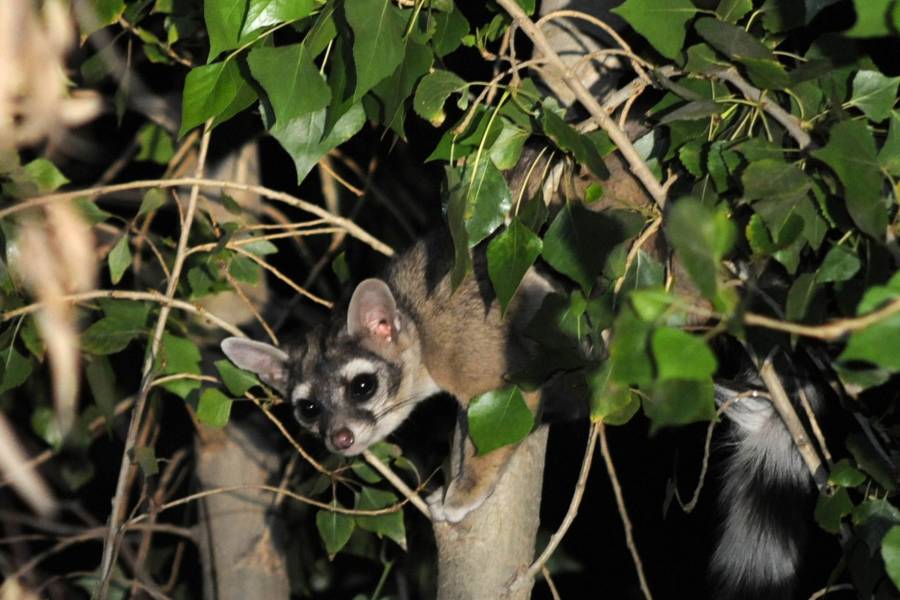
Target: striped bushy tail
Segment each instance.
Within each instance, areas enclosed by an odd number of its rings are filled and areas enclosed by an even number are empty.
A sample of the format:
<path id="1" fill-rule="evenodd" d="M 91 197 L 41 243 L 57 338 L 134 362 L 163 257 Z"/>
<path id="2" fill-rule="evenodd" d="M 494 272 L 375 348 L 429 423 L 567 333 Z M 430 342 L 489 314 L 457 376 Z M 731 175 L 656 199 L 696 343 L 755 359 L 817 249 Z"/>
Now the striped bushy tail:
<path id="1" fill-rule="evenodd" d="M 716 398 L 719 405 L 732 400 L 725 413 L 731 422 L 729 443 L 731 452 L 727 460 L 720 499 L 723 516 L 722 532 L 713 556 L 711 571 L 717 591 L 716 598 L 791 599 L 809 516 L 806 502 L 813 487 L 809 472 L 781 418 L 766 397 L 739 396 L 737 391 L 717 385 Z M 817 393 L 811 388 L 804 390 L 817 412 L 819 403 Z"/>

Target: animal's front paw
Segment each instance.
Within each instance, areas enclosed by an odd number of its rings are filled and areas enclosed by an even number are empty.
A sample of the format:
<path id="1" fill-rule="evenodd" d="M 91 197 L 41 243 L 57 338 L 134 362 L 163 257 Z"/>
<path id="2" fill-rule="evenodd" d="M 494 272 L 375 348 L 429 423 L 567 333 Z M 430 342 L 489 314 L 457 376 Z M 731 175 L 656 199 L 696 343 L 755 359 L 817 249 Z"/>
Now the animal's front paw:
<path id="1" fill-rule="evenodd" d="M 490 490 L 485 490 L 480 486 L 474 485 L 463 477 L 452 480 L 445 493 L 439 490 L 430 495 L 427 500 L 432 517 L 434 521 L 444 521 L 455 524 L 461 521 L 470 513 L 480 507 L 490 494 Z"/>

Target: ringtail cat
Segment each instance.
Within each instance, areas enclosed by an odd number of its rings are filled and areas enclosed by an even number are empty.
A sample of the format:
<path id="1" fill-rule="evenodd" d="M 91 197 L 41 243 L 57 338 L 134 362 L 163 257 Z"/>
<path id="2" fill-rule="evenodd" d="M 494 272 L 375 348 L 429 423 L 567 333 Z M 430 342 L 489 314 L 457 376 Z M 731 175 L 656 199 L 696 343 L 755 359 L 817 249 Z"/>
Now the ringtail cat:
<path id="1" fill-rule="evenodd" d="M 455 396 L 464 411 L 471 397 L 505 386 L 507 374 L 518 371 L 534 359 L 539 347 L 522 333 L 553 286 L 533 269 L 527 272 L 503 316 L 487 275 L 483 252 L 474 252 L 473 269 L 455 290 L 451 287 L 452 244 L 446 235 L 436 234 L 423 239 L 390 263 L 383 279 L 367 279 L 358 284 L 345 311 L 335 310 L 332 321 L 311 331 L 302 345 L 287 351 L 267 344 L 235 337 L 225 339 L 220 346 L 228 358 L 239 367 L 254 372 L 289 401 L 300 424 L 320 436 L 330 451 L 349 456 L 356 455 L 393 432 L 421 401 L 442 391 Z M 430 501 L 433 515 L 437 520 L 460 521 L 490 495 L 515 448 L 508 446 L 478 457 L 471 441 L 467 439 L 460 469 L 447 487 L 443 499 Z M 532 413 L 537 411 L 540 392 L 524 394 Z"/>

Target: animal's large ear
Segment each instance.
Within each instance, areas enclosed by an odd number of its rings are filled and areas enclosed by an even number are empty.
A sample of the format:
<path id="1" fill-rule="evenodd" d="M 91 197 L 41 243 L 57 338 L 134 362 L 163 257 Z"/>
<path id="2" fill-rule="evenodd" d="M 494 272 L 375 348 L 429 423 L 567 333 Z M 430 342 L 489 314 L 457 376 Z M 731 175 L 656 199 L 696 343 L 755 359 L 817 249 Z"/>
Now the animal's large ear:
<path id="1" fill-rule="evenodd" d="M 348 309 L 347 324 L 348 332 L 352 335 L 367 335 L 383 342 L 391 342 L 395 340 L 400 330 L 400 321 L 394 296 L 383 280 L 371 278 L 363 281 L 357 286 L 352 296 Z"/>
<path id="2" fill-rule="evenodd" d="M 258 375 L 261 380 L 283 394 L 286 392 L 288 376 L 288 354 L 272 345 L 237 337 L 229 337 L 221 342 L 221 348 L 224 353 L 235 365 Z"/>

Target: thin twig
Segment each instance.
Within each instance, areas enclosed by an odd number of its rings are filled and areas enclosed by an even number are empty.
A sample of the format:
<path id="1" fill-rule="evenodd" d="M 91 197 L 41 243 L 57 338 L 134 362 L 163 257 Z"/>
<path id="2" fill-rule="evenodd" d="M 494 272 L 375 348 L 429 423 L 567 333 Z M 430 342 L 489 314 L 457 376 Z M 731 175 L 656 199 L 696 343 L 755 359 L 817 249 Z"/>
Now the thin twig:
<path id="1" fill-rule="evenodd" d="M 601 449 L 614 492 L 619 513 L 624 527 L 627 546 L 634 562 L 642 592 L 647 600 L 651 600 L 652 596 L 647 583 L 638 551 L 633 538 L 632 525 L 627 513 L 622 491 L 607 443 L 605 427 L 602 423 L 598 424 Z"/>
<path id="2" fill-rule="evenodd" d="M 636 151 L 628 137 L 607 113 L 592 94 L 563 62 L 545 37 L 543 33 L 527 15 L 515 0 L 497 0 L 498 4 L 514 19 L 542 54 L 549 59 L 551 66 L 558 70 L 560 76 L 578 100 L 588 111 L 619 149 L 635 175 L 642 183 L 660 208 L 665 207 L 666 195 L 660 184 Z"/>
<path id="3" fill-rule="evenodd" d="M 220 487 L 199 492 L 171 501 L 157 507 L 157 512 L 160 513 L 208 497 L 220 494 L 244 491 L 266 491 L 275 494 L 283 494 L 287 497 L 306 504 L 332 512 L 355 516 L 378 516 L 393 513 L 400 511 L 408 500 L 402 500 L 389 506 L 379 509 L 350 509 L 331 503 L 324 502 L 283 489 L 277 486 L 258 484 L 245 484 L 230 486 Z M 132 517 L 121 526 L 126 529 L 130 528 L 149 519 L 149 513 L 143 513 Z"/>
<path id="4" fill-rule="evenodd" d="M 314 294 L 298 284 L 285 275 L 266 261 L 258 256 L 238 246 L 233 248 L 234 251 L 248 258 L 259 265 L 259 266 L 273 274 L 276 278 L 288 285 L 292 289 L 301 295 L 319 304 L 328 308 L 332 307 L 333 303 Z"/>
<path id="5" fill-rule="evenodd" d="M 221 272 L 234 291 L 252 314 L 261 327 L 262 327 L 272 343 L 276 346 L 280 345 L 276 335 L 266 320 L 243 290 L 241 286 L 228 271 L 228 268 L 222 265 Z"/>
<path id="6" fill-rule="evenodd" d="M 799 386 L 798 391 L 799 399 L 808 419 L 811 429 L 817 441 L 820 450 L 830 470 L 833 465 L 833 459 L 828 449 L 825 437 L 810 403 L 808 396 L 803 386 Z"/>
<path id="7" fill-rule="evenodd" d="M 732 84 L 748 99 L 757 103 L 760 108 L 782 125 L 795 140 L 802 151 L 811 144 L 811 137 L 803 128 L 802 124 L 797 118 L 786 111 L 776 103 L 765 98 L 760 90 L 754 87 L 741 76 L 735 68 L 730 68 L 713 73 L 713 76 Z"/>
<path id="8" fill-rule="evenodd" d="M 288 194 L 257 185 L 195 177 L 183 177 L 183 178 L 135 181 L 75 191 L 50 194 L 29 199 L 0 210 L 0 219 L 16 213 L 52 202 L 63 201 L 140 189 L 153 188 L 169 188 L 187 186 L 228 189 L 250 192 L 284 203 L 319 217 L 328 222 L 343 228 L 350 234 L 386 256 L 393 256 L 394 252 L 392 248 L 379 240 L 348 219 L 334 215 L 319 206 L 305 201 Z"/>
<path id="9" fill-rule="evenodd" d="M 675 497 L 682 511 L 689 514 L 694 510 L 698 501 L 705 482 L 706 475 L 708 468 L 711 449 L 712 435 L 715 427 L 719 422 L 719 417 L 736 401 L 742 398 L 759 394 L 753 390 L 747 392 L 743 392 L 727 400 L 718 408 L 715 419 L 711 420 L 708 426 L 704 446 L 704 452 L 701 465 L 701 470 L 698 477 L 698 481 L 691 499 L 685 504 L 681 498 L 677 480 L 677 473 L 674 485 L 674 489 Z"/>
<path id="10" fill-rule="evenodd" d="M 893 300 L 880 309 L 856 318 L 840 319 L 831 322 L 814 325 L 807 325 L 783 321 L 752 313 L 745 313 L 744 318 L 745 323 L 827 341 L 836 341 L 855 331 L 863 329 L 880 322 L 888 317 L 900 312 L 900 298 Z"/>
<path id="11" fill-rule="evenodd" d="M 142 381 L 135 404 L 124 446 L 116 489 L 112 502 L 107 534 L 105 538 L 99 575 L 100 583 L 98 595 L 101 599 L 106 597 L 110 575 L 115 565 L 120 528 L 129 496 L 127 486 L 130 471 L 134 468 L 130 458 L 137 439 L 152 381 L 152 373 L 171 308 L 171 304 L 162 304 L 156 325 L 142 371 Z M 200 184 L 193 184 L 178 243 L 175 258 L 165 296 L 170 301 L 174 299 L 185 258 L 188 240 L 192 226 L 200 190 Z M 196 167 L 196 176 L 198 180 L 202 177 L 212 129 L 212 119 L 205 124 Z"/>
<path id="12" fill-rule="evenodd" d="M 121 290 L 92 290 L 90 291 L 62 296 L 58 301 L 78 303 L 100 298 L 122 299 L 138 301 L 152 301 L 168 307 L 174 308 L 195 314 L 235 336 L 247 337 L 242 331 L 233 325 L 202 307 L 186 301 L 169 298 L 156 291 L 145 292 Z M 4 322 L 22 315 L 30 314 L 42 308 L 44 303 L 38 302 L 0 313 L 0 322 Z"/>
<path id="13" fill-rule="evenodd" d="M 431 515 L 427 505 L 423 499 L 413 490 L 383 462 L 369 450 L 365 450 L 363 454 L 365 460 L 389 482 L 419 510 L 424 515 L 430 520 Z"/>
<path id="14" fill-rule="evenodd" d="M 771 402 L 783 421 L 817 486 L 821 490 L 827 482 L 827 474 L 822 462 L 790 401 L 771 360 L 767 359 L 759 370 L 760 376 L 769 391 Z"/>
<path id="15" fill-rule="evenodd" d="M 561 597 L 554 583 L 550 573 L 546 566 L 543 566 L 541 570 L 542 574 L 551 594 L 553 600 L 561 600 Z"/>
<path id="16" fill-rule="evenodd" d="M 261 401 L 255 396 L 247 392 L 243 395 L 253 402 L 278 429 L 285 438 L 304 459 L 319 472 L 330 477 L 334 474 L 326 468 L 312 457 L 287 430 L 281 421 L 275 417 Z"/>
<path id="17" fill-rule="evenodd" d="M 828 586 L 817 591 L 810 596 L 809 600 L 817 600 L 831 593 L 841 591 L 851 591 L 855 589 L 854 585 L 850 584 L 838 584 Z"/>
<path id="18" fill-rule="evenodd" d="M 517 576 L 508 589 L 510 594 L 522 586 L 530 583 L 541 571 L 558 547 L 577 515 L 580 504 L 584 494 L 598 436 L 598 432 L 602 430 L 602 423 L 596 422 L 591 426 L 579 475 L 568 510 L 560 526 L 550 539 L 547 545 L 540 555 L 525 572 Z"/>

